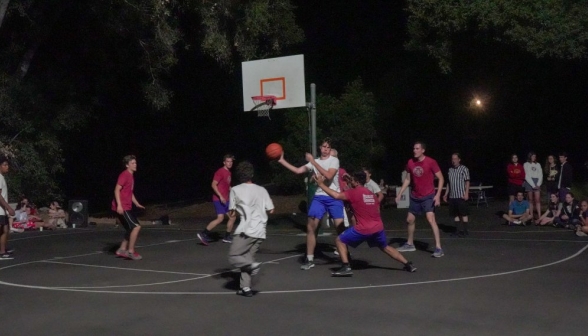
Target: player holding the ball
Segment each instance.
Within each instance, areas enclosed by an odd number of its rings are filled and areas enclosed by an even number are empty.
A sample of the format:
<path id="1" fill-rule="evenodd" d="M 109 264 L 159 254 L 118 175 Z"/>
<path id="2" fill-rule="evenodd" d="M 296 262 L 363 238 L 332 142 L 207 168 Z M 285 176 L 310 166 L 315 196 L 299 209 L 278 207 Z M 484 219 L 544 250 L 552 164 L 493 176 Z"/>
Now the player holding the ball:
<path id="1" fill-rule="evenodd" d="M 306 262 L 301 267 L 302 270 L 308 270 L 314 267 L 314 252 L 316 245 L 316 232 L 319 222 L 327 211 L 334 222 L 337 232 L 340 233 L 345 229 L 342 224 L 344 216 L 343 213 L 343 202 L 328 195 L 324 190 L 318 188 L 313 198 L 308 212 L 307 231 L 307 251 Z M 317 160 L 310 153 L 306 153 L 305 157 L 308 162 L 305 166 L 296 167 L 287 162 L 284 158 L 283 152 L 278 162 L 288 169 L 296 174 L 302 174 L 312 170 L 313 175 L 319 175 L 324 177 L 329 188 L 340 193 L 338 174 L 339 168 L 339 159 L 330 155 L 331 147 L 331 141 L 328 137 L 322 141 L 320 148 L 320 156 Z"/>

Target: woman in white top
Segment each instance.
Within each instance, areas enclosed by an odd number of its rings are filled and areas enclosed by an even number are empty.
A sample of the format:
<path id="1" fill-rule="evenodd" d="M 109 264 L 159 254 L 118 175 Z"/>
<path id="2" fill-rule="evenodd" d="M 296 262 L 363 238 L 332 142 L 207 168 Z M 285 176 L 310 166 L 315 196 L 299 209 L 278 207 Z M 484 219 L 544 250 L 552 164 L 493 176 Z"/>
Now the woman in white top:
<path id="1" fill-rule="evenodd" d="M 541 213 L 540 190 L 543 180 L 543 171 L 541 165 L 537 161 L 537 155 L 533 152 L 529 152 L 527 156 L 527 161 L 523 165 L 525 173 L 525 181 L 523 185 L 527 194 L 527 198 L 529 205 L 531 216 L 535 210 L 538 218 L 541 217 Z"/>

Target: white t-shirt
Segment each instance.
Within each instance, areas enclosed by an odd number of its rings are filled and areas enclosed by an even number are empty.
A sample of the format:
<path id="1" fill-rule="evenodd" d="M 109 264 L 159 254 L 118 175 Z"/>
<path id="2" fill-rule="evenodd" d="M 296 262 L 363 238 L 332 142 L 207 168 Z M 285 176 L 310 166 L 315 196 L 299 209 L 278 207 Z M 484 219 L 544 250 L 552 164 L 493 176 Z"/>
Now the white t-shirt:
<path id="1" fill-rule="evenodd" d="M 235 231 L 235 235 L 242 233 L 250 237 L 266 239 L 266 227 L 268 219 L 267 211 L 274 209 L 273 203 L 266 189 L 253 183 L 243 183 L 232 188 L 230 192 L 230 210 L 236 210 L 240 215 L 240 223 Z"/>
<path id="2" fill-rule="evenodd" d="M 331 189 L 335 191 L 340 192 L 339 179 L 339 161 L 337 157 L 330 156 L 326 159 L 317 158 L 316 161 L 323 169 L 327 170 L 335 168 L 336 172 L 333 178 L 328 186 Z M 321 173 L 310 162 L 305 165 L 309 170 L 313 170 L 315 174 L 319 175 Z M 329 196 L 328 194 L 320 188 L 317 188 L 315 195 Z"/>
<path id="3" fill-rule="evenodd" d="M 4 199 L 7 203 L 8 201 L 8 191 L 6 182 L 4 177 L 1 173 L 0 175 L 0 183 L 1 195 Z M 0 208 L 0 215 L 4 216 L 8 215 L 7 214 L 5 210 L 1 205 Z"/>
<path id="4" fill-rule="evenodd" d="M 379 186 L 379 185 L 372 180 L 371 179 L 363 186 L 366 188 L 372 192 L 372 193 L 376 194 L 382 191 L 381 190 Z"/>

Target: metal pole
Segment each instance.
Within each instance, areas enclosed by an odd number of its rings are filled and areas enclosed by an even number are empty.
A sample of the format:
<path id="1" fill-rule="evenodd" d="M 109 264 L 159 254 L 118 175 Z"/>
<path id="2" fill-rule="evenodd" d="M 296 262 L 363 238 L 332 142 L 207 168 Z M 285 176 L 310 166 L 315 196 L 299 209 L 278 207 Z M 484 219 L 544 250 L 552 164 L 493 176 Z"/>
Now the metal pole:
<path id="1" fill-rule="evenodd" d="M 310 123 L 311 121 L 311 148 L 313 157 L 317 158 L 317 151 L 316 128 L 316 84 L 312 83 L 311 83 L 310 87 L 311 99 L 311 104 L 310 108 L 311 118 Z"/>

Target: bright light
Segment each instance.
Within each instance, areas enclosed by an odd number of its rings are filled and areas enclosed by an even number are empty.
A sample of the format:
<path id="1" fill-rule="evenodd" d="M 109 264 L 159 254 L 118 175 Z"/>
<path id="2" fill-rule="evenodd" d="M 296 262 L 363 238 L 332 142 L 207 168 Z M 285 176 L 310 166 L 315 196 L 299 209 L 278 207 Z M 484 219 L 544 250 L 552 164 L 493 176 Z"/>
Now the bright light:
<path id="1" fill-rule="evenodd" d="M 480 100 L 478 100 L 480 99 L 476 100 L 476 104 L 477 106 L 481 106 L 482 104 Z"/>

